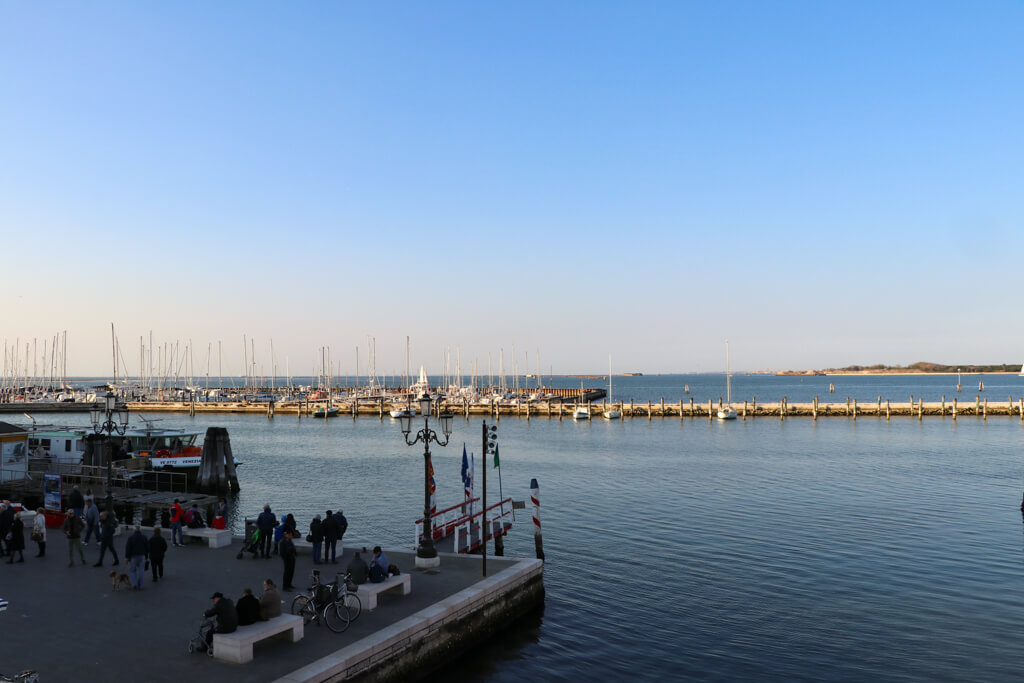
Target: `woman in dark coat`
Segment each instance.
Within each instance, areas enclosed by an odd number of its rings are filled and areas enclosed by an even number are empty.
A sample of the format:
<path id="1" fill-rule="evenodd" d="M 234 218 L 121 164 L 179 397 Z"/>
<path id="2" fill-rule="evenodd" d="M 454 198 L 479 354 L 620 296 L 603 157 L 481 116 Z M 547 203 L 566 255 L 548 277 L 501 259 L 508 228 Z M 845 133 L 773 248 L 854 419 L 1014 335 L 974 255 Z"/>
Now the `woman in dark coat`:
<path id="1" fill-rule="evenodd" d="M 12 538 L 8 545 L 10 557 L 8 564 L 16 562 L 14 558 L 16 552 L 19 556 L 18 563 L 24 562 L 24 557 L 23 553 L 25 545 L 24 534 L 24 525 L 21 519 L 21 512 L 17 512 L 14 516 L 10 531 Z"/>

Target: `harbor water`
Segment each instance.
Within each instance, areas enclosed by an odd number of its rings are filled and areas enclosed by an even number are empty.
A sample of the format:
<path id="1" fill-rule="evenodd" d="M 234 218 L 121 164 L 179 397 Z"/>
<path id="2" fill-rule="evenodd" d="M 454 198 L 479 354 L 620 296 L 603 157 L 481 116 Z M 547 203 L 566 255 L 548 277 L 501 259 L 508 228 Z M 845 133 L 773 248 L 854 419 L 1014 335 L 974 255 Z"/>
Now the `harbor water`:
<path id="1" fill-rule="evenodd" d="M 536 417 L 500 420 L 501 491 L 526 501 L 531 477 L 540 481 L 547 595 L 545 609 L 441 674 L 445 680 L 685 680 L 1016 680 L 1024 667 L 1018 632 L 1024 621 L 1024 535 L 1021 516 L 1024 428 L 1017 418 L 845 419 L 753 419 L 722 422 L 688 418 L 581 422 Z M 279 513 L 294 513 L 303 530 L 314 513 L 342 507 L 351 524 L 345 545 L 413 546 L 413 523 L 423 508 L 422 444 L 407 448 L 395 420 L 345 417 L 322 420 L 244 415 L 159 415 L 160 424 L 204 431 L 209 425 L 228 428 L 243 489 L 232 502 L 235 531 L 267 502 Z M 912 393 L 935 401 L 956 378 L 782 378 L 751 376 L 760 391 L 817 383 L 806 398 L 787 388 L 790 401 L 810 399 L 830 382 L 855 381 L 866 398 Z M 460 501 L 462 447 L 477 455 L 477 486 L 480 482 L 480 419 L 459 419 L 447 448 L 432 446 L 439 508 Z M 534 555 L 529 508 L 520 512 L 506 544 L 506 555 Z M 1024 377 L 984 376 L 989 393 L 1021 395 Z M 660 394 L 658 378 L 635 377 L 620 382 L 625 396 L 634 380 L 636 393 Z M 499 497 L 498 469 L 487 469 L 488 500 Z M 744 389 L 743 375 L 733 383 L 734 400 Z"/>

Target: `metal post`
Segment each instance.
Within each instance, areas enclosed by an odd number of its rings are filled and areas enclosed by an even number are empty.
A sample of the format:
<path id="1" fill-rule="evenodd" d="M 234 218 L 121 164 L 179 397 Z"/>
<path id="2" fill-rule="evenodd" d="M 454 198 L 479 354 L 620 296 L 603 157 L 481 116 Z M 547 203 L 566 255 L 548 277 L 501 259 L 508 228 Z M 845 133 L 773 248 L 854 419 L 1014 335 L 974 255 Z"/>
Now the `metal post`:
<path id="1" fill-rule="evenodd" d="M 488 458 L 488 435 L 486 421 L 482 422 L 482 484 L 481 507 L 482 511 L 481 528 L 482 576 L 487 577 L 487 536 L 483 526 L 487 519 L 486 486 L 487 456 Z"/>

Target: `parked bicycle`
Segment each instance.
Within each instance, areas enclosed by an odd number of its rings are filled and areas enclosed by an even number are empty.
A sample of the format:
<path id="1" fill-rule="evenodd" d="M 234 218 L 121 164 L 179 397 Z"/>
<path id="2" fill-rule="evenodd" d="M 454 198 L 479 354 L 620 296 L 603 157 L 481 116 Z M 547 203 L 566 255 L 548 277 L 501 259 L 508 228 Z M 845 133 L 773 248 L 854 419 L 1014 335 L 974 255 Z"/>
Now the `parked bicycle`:
<path id="1" fill-rule="evenodd" d="M 307 593 L 296 596 L 291 604 L 291 613 L 303 617 L 304 624 L 308 624 L 316 620 L 319 625 L 324 607 L 331 604 L 333 588 L 331 584 L 325 584 L 321 583 L 319 570 L 312 570 L 312 583 Z"/>
<path id="2" fill-rule="evenodd" d="M 356 588 L 351 582 L 351 575 L 347 573 L 344 575 L 338 574 L 334 583 L 331 602 L 323 608 L 323 617 L 325 622 L 330 629 L 337 633 L 345 631 L 351 622 L 355 620 L 361 613 L 361 601 L 356 592 Z"/>

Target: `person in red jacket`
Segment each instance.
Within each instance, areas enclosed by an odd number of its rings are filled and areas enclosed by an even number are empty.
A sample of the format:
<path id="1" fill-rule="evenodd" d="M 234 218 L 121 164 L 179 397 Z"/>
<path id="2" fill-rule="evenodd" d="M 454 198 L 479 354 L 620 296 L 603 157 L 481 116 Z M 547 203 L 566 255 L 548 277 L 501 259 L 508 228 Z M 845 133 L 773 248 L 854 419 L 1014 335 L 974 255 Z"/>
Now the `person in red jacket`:
<path id="1" fill-rule="evenodd" d="M 211 521 L 211 528 L 218 529 L 226 529 L 226 521 L 224 517 L 218 513 Z"/>
<path id="2" fill-rule="evenodd" d="M 170 518 L 172 537 L 172 544 L 177 547 L 182 546 L 182 526 L 184 515 L 184 511 L 176 497 L 173 504 L 170 509 Z"/>

